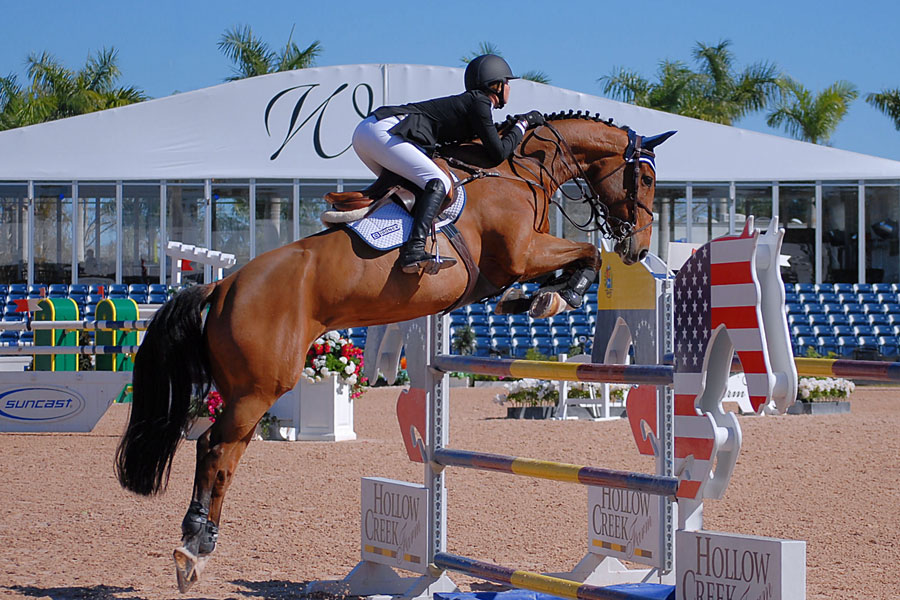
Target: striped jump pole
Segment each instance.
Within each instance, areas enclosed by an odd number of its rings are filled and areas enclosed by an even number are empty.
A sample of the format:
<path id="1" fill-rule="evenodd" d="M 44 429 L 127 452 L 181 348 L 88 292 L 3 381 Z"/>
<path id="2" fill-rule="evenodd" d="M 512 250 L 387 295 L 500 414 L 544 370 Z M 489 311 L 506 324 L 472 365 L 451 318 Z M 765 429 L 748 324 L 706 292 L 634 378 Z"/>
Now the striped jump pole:
<path id="1" fill-rule="evenodd" d="M 521 360 L 449 355 L 436 355 L 432 363 L 433 367 L 445 373 L 458 371 L 491 376 L 605 383 L 627 383 L 657 385 L 671 385 L 674 379 L 674 368 L 669 365 L 620 365 Z"/>
<path id="2" fill-rule="evenodd" d="M 434 461 L 442 465 L 513 474 L 523 476 L 593 486 L 599 486 L 633 490 L 661 496 L 675 497 L 679 482 L 678 478 L 607 469 L 478 452 L 446 448 L 439 448 L 434 451 Z"/>
<path id="3" fill-rule="evenodd" d="M 852 379 L 860 379 L 887 382 L 900 382 L 900 362 L 865 361 L 844 359 L 827 359 L 795 358 L 798 374 L 807 376 L 826 377 L 838 377 Z"/>
<path id="4" fill-rule="evenodd" d="M 139 346 L 133 345 L 127 346 L 4 346 L 0 346 L 0 356 L 33 355 L 71 355 L 75 354 L 84 355 L 134 354 L 138 351 Z"/>
<path id="5" fill-rule="evenodd" d="M 444 552 L 439 552 L 434 555 L 434 564 L 441 569 L 459 572 L 470 576 L 513 587 L 543 593 L 574 600 L 648 600 L 647 592 L 632 593 L 619 589 L 611 589 L 572 581 L 560 578 L 527 571 L 513 569 Z"/>
<path id="6" fill-rule="evenodd" d="M 27 321 L 0 322 L 0 330 L 32 331 L 45 330 L 77 330 L 92 331 L 115 330 L 135 330 L 139 331 L 146 330 L 150 319 L 138 320 L 118 321 L 108 320 L 86 321 Z"/>

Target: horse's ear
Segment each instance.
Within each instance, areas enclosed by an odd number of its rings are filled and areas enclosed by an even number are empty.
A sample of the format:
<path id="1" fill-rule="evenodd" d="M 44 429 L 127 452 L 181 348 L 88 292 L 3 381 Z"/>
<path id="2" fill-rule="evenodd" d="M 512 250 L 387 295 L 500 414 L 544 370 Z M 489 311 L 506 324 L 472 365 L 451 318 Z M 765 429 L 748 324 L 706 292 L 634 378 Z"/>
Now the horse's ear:
<path id="1" fill-rule="evenodd" d="M 644 137 L 642 140 L 642 147 L 646 149 L 651 150 L 664 142 L 672 136 L 677 132 L 673 130 L 665 133 L 654 136 L 648 137 Z"/>

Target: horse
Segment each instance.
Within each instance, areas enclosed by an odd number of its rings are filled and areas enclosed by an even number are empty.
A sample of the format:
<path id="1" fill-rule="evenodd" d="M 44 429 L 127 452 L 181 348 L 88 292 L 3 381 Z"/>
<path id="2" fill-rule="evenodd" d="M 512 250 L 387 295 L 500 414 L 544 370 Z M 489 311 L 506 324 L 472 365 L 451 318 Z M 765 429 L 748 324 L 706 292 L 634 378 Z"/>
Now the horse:
<path id="1" fill-rule="evenodd" d="M 162 306 L 151 321 L 134 360 L 132 406 L 127 427 L 117 447 L 115 466 L 119 482 L 126 490 L 149 496 L 166 490 L 174 455 L 191 421 L 189 408 L 192 398 L 204 398 L 214 384 L 224 400 L 224 411 L 198 441 L 193 494 L 182 524 L 182 545 L 174 553 L 179 588 L 184 592 L 199 576 L 216 543 L 224 498 L 243 454 L 254 435 L 257 424 L 277 399 L 298 384 L 310 343 L 329 330 L 403 321 L 447 310 L 471 292 L 469 272 L 462 261 L 436 274 L 405 274 L 395 265 L 397 251 L 375 251 L 342 226 L 321 232 L 260 255 L 222 280 L 183 289 Z M 488 170 L 476 164 L 484 159 L 476 142 L 442 150 L 438 162 L 454 172 L 466 186 L 467 204 L 455 225 L 469 250 L 484 286 L 475 295 L 490 293 L 564 269 L 563 286 L 577 273 L 597 275 L 602 262 L 595 245 L 558 238 L 549 233 L 549 206 L 562 183 L 576 178 L 597 222 L 592 225 L 617 238 L 616 251 L 626 263 L 635 263 L 647 254 L 650 242 L 655 184 L 654 148 L 675 132 L 647 138 L 598 117 L 570 113 L 547 115 L 545 125 L 529 130 L 512 157 Z M 541 293 L 538 298 L 553 297 L 554 293 Z"/>

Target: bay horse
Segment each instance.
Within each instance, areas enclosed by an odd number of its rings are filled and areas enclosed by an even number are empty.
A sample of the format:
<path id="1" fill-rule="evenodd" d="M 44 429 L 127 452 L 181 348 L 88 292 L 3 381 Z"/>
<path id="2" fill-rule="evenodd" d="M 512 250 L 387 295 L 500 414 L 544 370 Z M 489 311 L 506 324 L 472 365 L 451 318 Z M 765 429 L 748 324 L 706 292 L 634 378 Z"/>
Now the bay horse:
<path id="1" fill-rule="evenodd" d="M 215 546 L 224 499 L 239 462 L 259 422 L 276 400 L 298 383 L 310 343 L 329 330 L 385 324 L 437 313 L 455 305 L 467 290 L 469 274 L 462 261 L 436 275 L 403 273 L 395 264 L 397 251 L 376 252 L 343 227 L 327 230 L 263 254 L 220 281 L 184 289 L 163 305 L 151 321 L 135 359 L 130 420 L 116 452 L 116 473 L 122 487 L 144 496 L 159 493 L 166 488 L 174 454 L 190 424 L 189 407 L 192 397 L 204 397 L 214 383 L 224 400 L 224 412 L 198 441 L 192 500 L 182 523 L 182 546 L 174 552 L 180 590 L 187 591 Z M 563 268 L 568 274 L 587 268 L 595 278 L 602 262 L 596 246 L 549 235 L 549 210 L 553 195 L 563 183 L 576 178 L 600 228 L 617 237 L 616 252 L 629 264 L 644 258 L 650 245 L 655 179 L 653 148 L 675 132 L 646 139 L 602 119 L 570 113 L 549 115 L 546 124 L 528 132 L 513 157 L 488 171 L 471 165 L 481 156 L 475 143 L 444 151 L 445 163 L 466 183 L 467 205 L 456 224 L 483 278 L 497 291 Z"/>

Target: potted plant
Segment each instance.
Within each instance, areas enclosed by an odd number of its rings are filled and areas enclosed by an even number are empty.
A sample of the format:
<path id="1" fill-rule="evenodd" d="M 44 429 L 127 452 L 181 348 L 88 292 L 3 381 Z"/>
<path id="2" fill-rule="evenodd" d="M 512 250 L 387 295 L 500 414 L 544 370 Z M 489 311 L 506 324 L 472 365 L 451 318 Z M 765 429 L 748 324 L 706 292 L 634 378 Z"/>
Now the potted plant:
<path id="1" fill-rule="evenodd" d="M 196 440 L 207 431 L 221 414 L 224 409 L 224 401 L 220 393 L 213 389 L 205 398 L 193 397 L 189 407 L 189 414 L 192 420 L 189 428 L 185 433 L 185 437 L 190 440 Z"/>
<path id="2" fill-rule="evenodd" d="M 279 420 L 279 424 L 271 424 L 270 428 L 290 440 L 305 440 L 336 441 L 357 439 L 353 427 L 353 401 L 361 396 L 368 383 L 363 374 L 363 350 L 336 332 L 332 330 L 316 340 L 309 349 L 299 385 L 279 399 L 270 409 L 271 416 Z"/>
<path id="3" fill-rule="evenodd" d="M 552 416 L 559 398 L 558 388 L 554 382 L 527 378 L 508 382 L 503 384 L 507 391 L 503 394 L 495 395 L 495 401 L 502 405 L 510 404 L 507 408 L 507 418 L 530 419 L 546 419 Z"/>
<path id="4" fill-rule="evenodd" d="M 852 381 L 840 378 L 812 377 L 801 377 L 798 383 L 798 394 L 797 401 L 787 409 L 787 414 L 833 414 L 850 412 L 849 396 L 855 389 L 855 385 Z"/>

